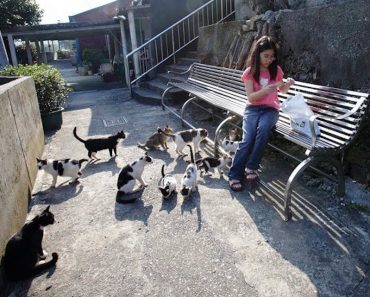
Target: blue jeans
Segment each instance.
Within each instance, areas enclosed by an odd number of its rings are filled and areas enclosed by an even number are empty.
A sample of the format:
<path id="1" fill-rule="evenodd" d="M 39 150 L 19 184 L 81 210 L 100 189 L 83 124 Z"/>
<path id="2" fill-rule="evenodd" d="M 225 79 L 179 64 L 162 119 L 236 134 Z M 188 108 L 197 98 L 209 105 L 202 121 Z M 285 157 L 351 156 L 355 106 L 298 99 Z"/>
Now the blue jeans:
<path id="1" fill-rule="evenodd" d="M 243 137 L 236 152 L 228 175 L 230 179 L 242 180 L 246 168 L 253 170 L 257 170 L 262 159 L 264 151 L 267 145 L 271 130 L 277 122 L 279 114 L 277 110 L 273 108 L 265 106 L 248 106 L 245 111 L 243 119 Z"/>

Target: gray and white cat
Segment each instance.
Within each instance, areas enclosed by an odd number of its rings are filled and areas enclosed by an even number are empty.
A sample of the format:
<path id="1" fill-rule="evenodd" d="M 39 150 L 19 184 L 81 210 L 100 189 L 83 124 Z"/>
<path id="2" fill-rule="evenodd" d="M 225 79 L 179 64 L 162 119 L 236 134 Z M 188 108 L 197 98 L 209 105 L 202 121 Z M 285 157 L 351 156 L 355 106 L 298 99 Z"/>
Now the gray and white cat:
<path id="1" fill-rule="evenodd" d="M 178 132 L 174 134 L 171 134 L 167 133 L 160 129 L 157 131 L 159 131 L 166 135 L 171 137 L 175 143 L 176 145 L 176 151 L 180 156 L 184 156 L 187 155 L 182 152 L 184 148 L 187 144 L 192 142 L 194 146 L 194 152 L 196 153 L 200 151 L 200 150 L 199 146 L 201 141 L 205 139 L 208 135 L 208 131 L 207 130 L 202 128 L 197 128 L 199 129 L 191 129 Z"/>
<path id="2" fill-rule="evenodd" d="M 231 158 L 229 155 L 225 154 L 223 156 L 219 158 L 210 157 L 206 157 L 196 160 L 196 164 L 200 170 L 200 172 L 201 176 L 205 170 L 206 174 L 211 169 L 215 168 L 219 171 L 220 175 L 223 173 L 223 168 L 227 165 L 230 160 L 231 162 Z"/>
<path id="3" fill-rule="evenodd" d="M 186 145 L 189 147 L 190 151 L 191 158 L 191 162 L 187 167 L 185 172 L 181 180 L 181 193 L 184 197 L 185 198 L 189 197 L 193 191 L 196 191 L 197 187 L 197 167 L 194 160 L 194 156 L 193 151 L 191 145 Z"/>
<path id="4" fill-rule="evenodd" d="M 43 170 L 53 176 L 53 181 L 51 187 L 55 187 L 57 180 L 57 176 L 63 176 L 72 177 L 71 183 L 76 182 L 80 178 L 82 174 L 80 171 L 82 163 L 89 161 L 86 159 L 75 160 L 71 159 L 58 160 L 48 159 L 37 159 L 37 166 L 39 170 Z"/>
<path id="5" fill-rule="evenodd" d="M 142 176 L 145 166 L 153 162 L 152 158 L 145 152 L 145 155 L 131 164 L 129 164 L 122 168 L 119 174 L 117 185 L 118 191 L 124 194 L 128 194 L 133 193 L 139 191 L 134 189 L 137 180 L 139 181 L 142 187 L 146 187 L 147 185 L 145 181 L 143 180 Z"/>
<path id="6" fill-rule="evenodd" d="M 165 166 L 164 164 L 161 171 L 162 175 L 162 176 L 158 183 L 158 188 L 160 191 L 164 199 L 165 198 L 166 199 L 171 197 L 171 195 L 176 193 L 177 182 L 174 176 L 170 174 L 165 174 L 164 170 Z"/>

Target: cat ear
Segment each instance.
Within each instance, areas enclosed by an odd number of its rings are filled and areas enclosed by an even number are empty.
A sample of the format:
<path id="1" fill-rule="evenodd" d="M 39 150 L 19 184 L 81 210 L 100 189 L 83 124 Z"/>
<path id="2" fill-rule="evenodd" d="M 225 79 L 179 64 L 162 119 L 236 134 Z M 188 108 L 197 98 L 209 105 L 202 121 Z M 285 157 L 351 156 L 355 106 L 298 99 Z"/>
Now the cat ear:
<path id="1" fill-rule="evenodd" d="M 50 206 L 49 204 L 47 207 L 43 212 L 49 212 Z"/>
<path id="2" fill-rule="evenodd" d="M 38 162 L 42 161 L 38 158 L 36 158 L 37 162 Z"/>
<path id="3" fill-rule="evenodd" d="M 166 128 L 170 128 L 169 127 L 167 123 Z"/>

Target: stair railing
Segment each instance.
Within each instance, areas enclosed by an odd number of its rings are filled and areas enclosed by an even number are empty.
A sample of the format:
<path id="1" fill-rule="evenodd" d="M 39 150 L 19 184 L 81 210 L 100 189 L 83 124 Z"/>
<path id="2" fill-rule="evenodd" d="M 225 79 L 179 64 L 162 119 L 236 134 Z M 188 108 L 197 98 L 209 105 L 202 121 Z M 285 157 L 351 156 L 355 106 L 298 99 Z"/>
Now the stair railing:
<path id="1" fill-rule="evenodd" d="M 198 39 L 199 35 L 199 28 L 205 26 L 219 23 L 230 17 L 235 13 L 234 0 L 211 0 L 206 3 L 169 27 L 126 55 L 127 63 L 126 65 L 130 65 L 130 74 L 136 69 L 133 77 L 126 78 L 129 88 L 140 79 L 172 57 L 174 63 L 176 63 L 175 56 L 180 50 Z"/>

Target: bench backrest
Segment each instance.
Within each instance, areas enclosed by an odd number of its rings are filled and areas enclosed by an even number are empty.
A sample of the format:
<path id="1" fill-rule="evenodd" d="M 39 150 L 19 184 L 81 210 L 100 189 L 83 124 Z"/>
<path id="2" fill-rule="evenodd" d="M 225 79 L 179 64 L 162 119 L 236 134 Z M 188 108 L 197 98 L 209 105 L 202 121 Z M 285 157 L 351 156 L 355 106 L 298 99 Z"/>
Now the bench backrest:
<path id="1" fill-rule="evenodd" d="M 332 146 L 343 148 L 351 143 L 358 130 L 368 103 L 369 95 L 365 93 L 352 91 L 300 82 L 296 82 L 286 94 L 279 93 L 279 98 L 281 102 L 285 101 L 288 97 L 296 94 L 301 93 L 315 114 L 319 115 L 318 120 L 321 134 L 320 141 L 330 144 Z M 245 88 L 241 78 L 243 71 L 203 64 L 198 63 L 194 63 L 188 77 L 188 81 L 193 84 L 211 91 L 221 96 L 229 97 L 229 100 L 234 100 L 239 103 L 240 109 L 239 115 L 243 114 L 246 99 Z M 280 111 L 279 123 L 289 125 L 289 117 Z"/>

